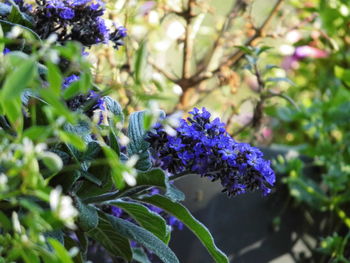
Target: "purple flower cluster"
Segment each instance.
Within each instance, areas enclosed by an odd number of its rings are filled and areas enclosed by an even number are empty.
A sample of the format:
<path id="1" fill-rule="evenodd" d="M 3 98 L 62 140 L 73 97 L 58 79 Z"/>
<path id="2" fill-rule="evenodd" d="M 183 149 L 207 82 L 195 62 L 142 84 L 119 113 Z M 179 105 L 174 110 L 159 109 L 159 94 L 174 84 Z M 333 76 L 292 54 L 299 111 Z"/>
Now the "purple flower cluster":
<path id="1" fill-rule="evenodd" d="M 237 142 L 226 132 L 224 123 L 220 122 L 219 117 L 210 122 L 211 115 L 204 107 L 201 111 L 195 107 L 187 121 L 182 119 L 179 127 L 177 127 L 177 136 L 171 136 L 166 133 L 161 124 L 157 124 L 152 131 L 148 132 L 146 140 L 150 143 L 151 147 L 154 151 L 155 159 L 160 162 L 160 166 L 164 169 L 174 174 L 185 173 L 193 173 L 207 177 L 213 181 L 220 180 L 225 192 L 229 195 L 236 195 L 244 193 L 248 191 L 261 190 L 264 195 L 269 194 L 275 181 L 275 175 L 270 165 L 270 161 L 264 160 L 262 152 L 258 149 L 247 144 Z"/>
<path id="2" fill-rule="evenodd" d="M 103 2 L 100 0 L 36 0 L 37 6 L 33 7 L 27 4 L 25 4 L 23 0 L 15 0 L 16 3 L 22 11 L 33 18 L 34 22 L 34 29 L 42 39 L 46 39 L 49 35 L 53 33 L 57 34 L 59 42 L 64 43 L 65 41 L 72 40 L 77 41 L 88 47 L 100 43 L 106 43 L 110 41 L 114 43 L 114 47 L 118 48 L 119 46 L 123 45 L 122 39 L 126 37 L 126 30 L 123 26 L 115 27 L 112 31 L 107 27 L 105 21 L 102 17 L 105 10 Z"/>
<path id="3" fill-rule="evenodd" d="M 103 99 L 99 94 L 92 90 L 90 91 L 89 91 L 87 95 L 80 94 L 67 101 L 67 105 L 70 109 L 74 111 L 78 109 L 88 101 L 90 100 L 94 100 L 95 104 L 93 105 L 88 113 L 90 115 L 92 115 L 92 111 L 99 109 L 102 111 L 106 110 Z M 80 77 L 74 74 L 65 78 L 62 84 L 62 89 L 66 89 L 67 88 L 73 83 L 79 80 L 81 78 Z M 99 120 L 98 124 L 101 124 L 103 121 L 103 115 L 101 111 L 100 113 Z"/>

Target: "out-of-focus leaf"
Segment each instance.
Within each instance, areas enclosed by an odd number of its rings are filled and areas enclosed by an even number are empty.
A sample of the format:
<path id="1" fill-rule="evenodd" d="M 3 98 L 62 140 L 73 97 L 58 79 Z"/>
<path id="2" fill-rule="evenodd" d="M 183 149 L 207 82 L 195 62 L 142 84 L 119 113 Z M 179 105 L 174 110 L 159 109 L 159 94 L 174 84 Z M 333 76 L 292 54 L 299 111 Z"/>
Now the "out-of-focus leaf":
<path id="1" fill-rule="evenodd" d="M 65 248 L 60 242 L 55 239 L 51 239 L 50 237 L 49 242 L 51 246 L 52 246 L 56 253 L 55 253 L 60 260 L 61 262 L 70 263 L 74 263 L 70 256 L 68 252 Z"/>
<path id="2" fill-rule="evenodd" d="M 50 88 L 58 97 L 60 93 L 62 86 L 62 77 L 59 69 L 58 66 L 50 62 L 47 62 L 46 67 L 47 65 L 47 79 L 50 85 Z"/>
<path id="3" fill-rule="evenodd" d="M 144 79 L 145 71 L 147 63 L 147 44 L 146 42 L 142 42 L 136 54 L 135 59 L 134 67 L 136 83 L 139 84 L 141 84 L 142 83 Z"/>
<path id="4" fill-rule="evenodd" d="M 334 70 L 335 74 L 336 77 L 343 81 L 347 84 L 350 85 L 350 70 L 348 69 L 343 68 L 339 66 L 335 66 Z"/>
<path id="5" fill-rule="evenodd" d="M 277 77 L 275 78 L 267 78 L 265 82 L 274 82 L 276 83 L 281 82 L 285 82 L 293 86 L 297 86 L 296 85 L 294 82 L 287 78 L 281 78 Z"/>

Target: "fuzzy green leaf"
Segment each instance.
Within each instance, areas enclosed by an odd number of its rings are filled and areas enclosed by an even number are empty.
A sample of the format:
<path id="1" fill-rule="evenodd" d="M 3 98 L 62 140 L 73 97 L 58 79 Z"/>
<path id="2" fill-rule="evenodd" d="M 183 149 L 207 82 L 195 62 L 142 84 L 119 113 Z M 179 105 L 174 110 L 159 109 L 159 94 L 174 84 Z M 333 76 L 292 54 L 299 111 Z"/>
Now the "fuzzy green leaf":
<path id="1" fill-rule="evenodd" d="M 181 221 L 195 234 L 205 247 L 213 258 L 217 263 L 227 263 L 229 262 L 227 257 L 221 250 L 217 248 L 211 235 L 209 231 L 205 226 L 192 216 L 188 209 L 179 203 L 171 201 L 171 200 L 163 196 L 159 195 L 153 195 L 155 196 L 145 197 L 139 200 L 140 201 L 148 203 L 156 206 L 166 211 L 170 214 L 174 216 Z"/>

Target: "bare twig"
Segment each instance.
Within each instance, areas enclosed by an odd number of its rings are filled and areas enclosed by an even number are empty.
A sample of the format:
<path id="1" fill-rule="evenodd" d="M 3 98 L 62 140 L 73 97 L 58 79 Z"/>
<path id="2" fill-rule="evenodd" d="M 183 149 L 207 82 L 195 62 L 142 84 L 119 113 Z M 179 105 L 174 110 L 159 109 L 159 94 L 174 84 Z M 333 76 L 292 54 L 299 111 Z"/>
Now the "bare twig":
<path id="1" fill-rule="evenodd" d="M 150 59 L 148 59 L 148 63 L 151 65 L 152 65 L 153 68 L 160 73 L 169 80 L 173 82 L 176 82 L 177 80 L 174 76 L 160 67 Z"/>
<path id="2" fill-rule="evenodd" d="M 208 70 L 208 68 L 217 50 L 223 45 L 224 41 L 224 36 L 227 31 L 231 28 L 234 20 L 234 18 L 238 17 L 239 13 L 246 8 L 247 4 L 242 0 L 238 0 L 233 2 L 233 4 L 231 9 L 228 14 L 220 31 L 217 38 L 216 39 L 212 48 L 204 58 L 204 62 L 198 67 L 196 75 L 199 74 L 204 71 Z"/>
<path id="3" fill-rule="evenodd" d="M 213 75 L 219 73 L 222 66 L 227 66 L 229 67 L 235 64 L 243 58 L 245 54 L 241 49 L 240 49 L 230 56 L 223 62 L 214 70 L 213 69 L 212 74 L 196 75 L 195 74 L 192 80 L 192 85 L 197 85 L 202 82 L 208 79 Z M 266 34 L 266 31 L 274 16 L 276 15 L 280 8 L 283 2 L 283 0 L 278 0 L 271 11 L 268 16 L 259 28 L 257 28 L 255 34 L 244 43 L 243 46 L 251 46 L 256 44 L 256 40 Z"/>
<path id="4" fill-rule="evenodd" d="M 195 1 L 196 0 L 188 0 L 188 3 L 187 8 L 182 14 L 182 15 L 185 20 L 186 24 L 186 29 L 184 45 L 183 54 L 183 58 L 182 79 L 186 79 L 190 78 L 191 72 L 191 59 L 193 48 L 193 44 L 192 27 L 191 23 L 194 16 L 193 12 Z"/>
<path id="5" fill-rule="evenodd" d="M 269 94 L 268 98 L 275 97 L 280 97 L 286 100 L 290 103 L 299 111 L 300 111 L 300 109 L 298 105 L 296 104 L 294 100 L 287 95 L 285 94 L 273 92 L 274 91 L 268 90 Z"/>

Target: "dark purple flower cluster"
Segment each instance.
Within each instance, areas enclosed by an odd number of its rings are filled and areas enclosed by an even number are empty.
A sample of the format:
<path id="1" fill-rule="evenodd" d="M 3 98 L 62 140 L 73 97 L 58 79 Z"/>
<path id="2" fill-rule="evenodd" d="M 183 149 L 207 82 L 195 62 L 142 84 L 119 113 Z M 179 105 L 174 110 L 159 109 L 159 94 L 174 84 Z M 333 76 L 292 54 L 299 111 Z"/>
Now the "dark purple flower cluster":
<path id="1" fill-rule="evenodd" d="M 73 111 L 77 110 L 78 109 L 88 101 L 95 100 L 94 104 L 91 108 L 88 113 L 88 115 L 92 115 L 92 111 L 100 109 L 102 111 L 106 110 L 103 98 L 97 93 L 95 91 L 91 90 L 86 94 L 80 94 L 67 101 L 67 106 Z M 65 78 L 62 84 L 62 89 L 66 89 L 67 88 L 73 83 L 79 80 L 81 78 L 80 77 L 74 74 Z M 98 124 L 101 124 L 103 121 L 103 115 L 101 111 L 100 113 L 99 120 Z"/>
<path id="2" fill-rule="evenodd" d="M 179 127 L 177 127 L 177 136 L 171 136 L 166 133 L 161 124 L 157 124 L 152 131 L 148 133 L 146 140 L 150 143 L 151 147 L 154 151 L 155 159 L 159 161 L 161 167 L 173 174 L 186 173 L 193 173 L 207 177 L 213 181 L 220 180 L 225 192 L 229 195 L 236 195 L 260 189 L 264 195 L 269 194 L 275 181 L 275 175 L 270 165 L 270 161 L 264 160 L 262 152 L 258 149 L 247 144 L 237 142 L 226 132 L 224 123 L 220 122 L 219 117 L 210 122 L 211 115 L 204 107 L 201 112 L 195 107 L 187 121 L 182 119 Z"/>
<path id="3" fill-rule="evenodd" d="M 36 0 L 37 6 L 35 7 L 25 4 L 23 0 L 17 0 L 15 1 L 19 8 L 28 15 L 33 17 L 35 30 L 41 38 L 46 39 L 51 33 L 56 33 L 58 37 L 58 41 L 62 43 L 69 40 L 77 41 L 88 47 L 100 43 L 106 43 L 110 41 L 114 43 L 114 47 L 117 48 L 123 44 L 122 39 L 126 37 L 126 30 L 123 26 L 116 27 L 112 30 L 107 27 L 105 21 L 102 17 L 105 10 L 103 2 L 100 0 Z"/>

